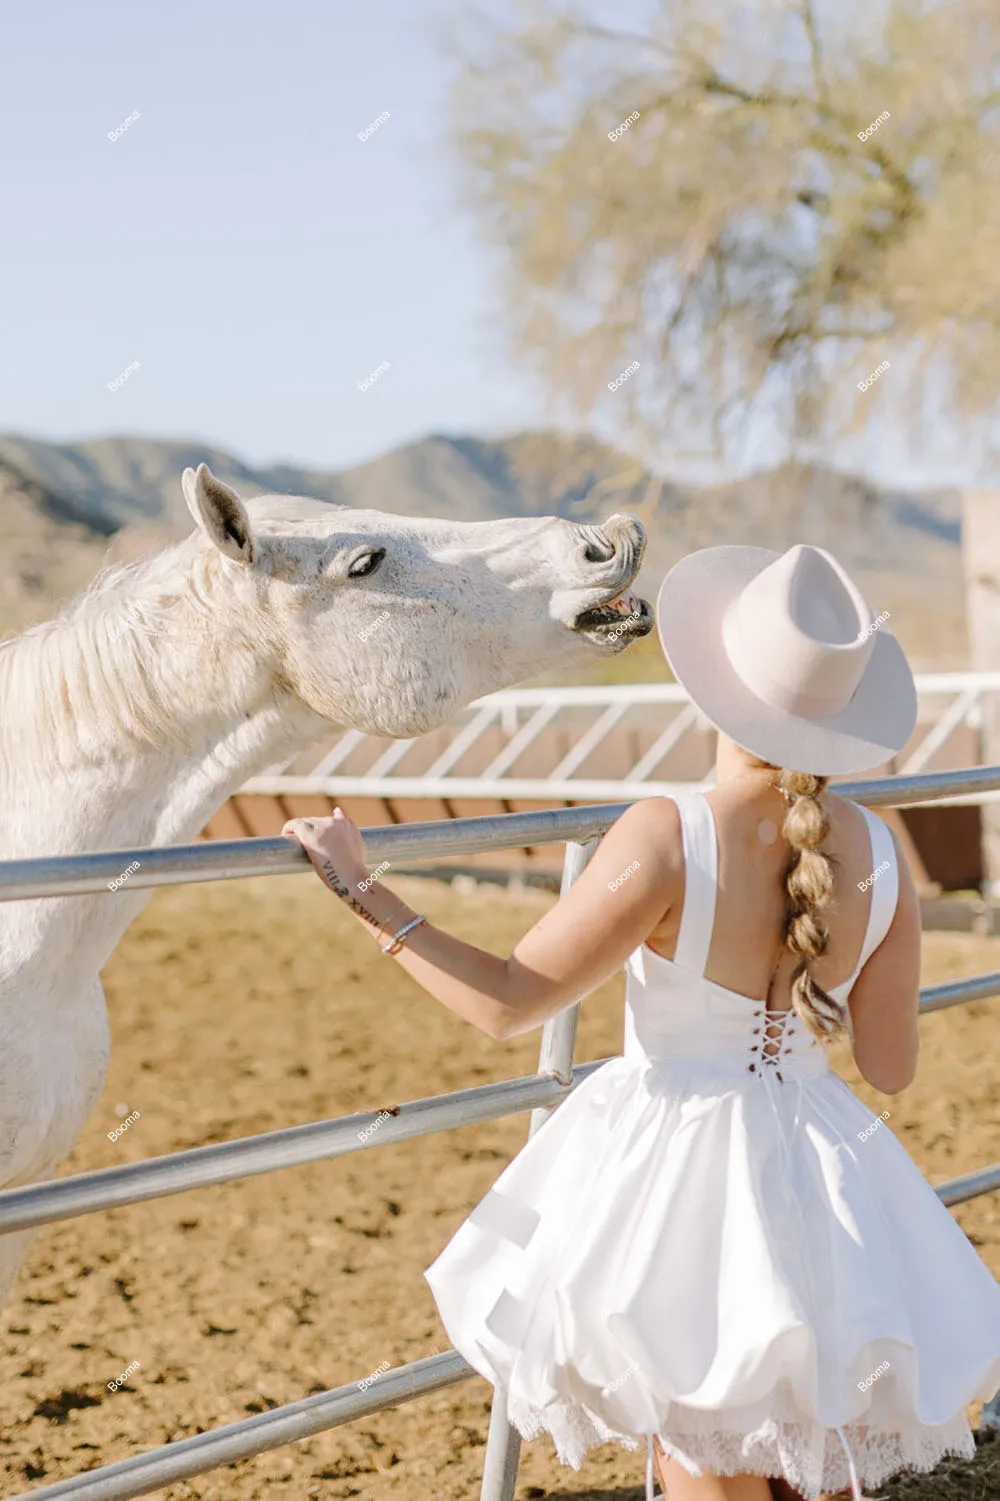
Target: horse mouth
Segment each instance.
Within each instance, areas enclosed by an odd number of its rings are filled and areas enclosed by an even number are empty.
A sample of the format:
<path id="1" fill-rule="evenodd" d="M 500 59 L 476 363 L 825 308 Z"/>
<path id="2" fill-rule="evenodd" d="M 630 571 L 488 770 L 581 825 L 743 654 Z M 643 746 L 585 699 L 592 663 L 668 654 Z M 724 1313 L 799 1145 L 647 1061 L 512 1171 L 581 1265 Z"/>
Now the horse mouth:
<path id="1" fill-rule="evenodd" d="M 576 617 L 572 628 L 596 644 L 606 647 L 611 646 L 620 650 L 632 642 L 649 634 L 654 627 L 654 615 L 649 602 L 639 597 L 628 586 L 601 604 L 586 610 Z"/>

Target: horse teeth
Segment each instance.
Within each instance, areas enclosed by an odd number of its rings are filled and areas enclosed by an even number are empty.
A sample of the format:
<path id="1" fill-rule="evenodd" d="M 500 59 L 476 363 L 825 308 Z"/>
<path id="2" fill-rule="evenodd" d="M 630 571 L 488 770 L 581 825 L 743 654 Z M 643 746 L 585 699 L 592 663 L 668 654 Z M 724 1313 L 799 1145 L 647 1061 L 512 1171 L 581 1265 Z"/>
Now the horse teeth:
<path id="1" fill-rule="evenodd" d="M 611 609 L 618 615 L 629 615 L 636 609 L 636 600 L 630 589 L 622 592 L 607 603 L 605 608 Z"/>

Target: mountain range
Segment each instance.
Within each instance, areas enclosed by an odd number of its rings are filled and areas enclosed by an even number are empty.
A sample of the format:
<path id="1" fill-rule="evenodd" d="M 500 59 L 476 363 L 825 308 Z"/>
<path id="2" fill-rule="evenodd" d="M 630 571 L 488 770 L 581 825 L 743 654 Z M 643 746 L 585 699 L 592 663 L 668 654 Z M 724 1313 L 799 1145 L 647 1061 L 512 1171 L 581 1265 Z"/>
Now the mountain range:
<path id="1" fill-rule="evenodd" d="M 642 515 L 650 538 L 639 587 L 649 597 L 669 565 L 694 548 L 737 542 L 782 549 L 799 541 L 827 547 L 855 574 L 875 613 L 889 610 L 893 628 L 919 670 L 961 669 L 968 661 L 960 545 L 960 496 L 953 490 L 894 491 L 826 467 L 791 464 L 721 484 L 698 485 L 655 479 L 631 458 L 590 438 L 532 431 L 494 440 L 433 435 L 346 470 L 329 472 L 282 463 L 259 468 L 207 444 L 120 436 L 61 444 L 17 435 L 0 436 L 0 636 L 49 617 L 88 583 L 104 562 L 137 557 L 185 535 L 192 527 L 178 481 L 183 468 L 203 461 L 246 496 L 271 491 L 302 494 L 356 507 L 469 521 L 514 515 L 554 514 L 589 522 L 622 510 Z M 646 660 L 649 654 L 637 649 L 620 662 Z"/>

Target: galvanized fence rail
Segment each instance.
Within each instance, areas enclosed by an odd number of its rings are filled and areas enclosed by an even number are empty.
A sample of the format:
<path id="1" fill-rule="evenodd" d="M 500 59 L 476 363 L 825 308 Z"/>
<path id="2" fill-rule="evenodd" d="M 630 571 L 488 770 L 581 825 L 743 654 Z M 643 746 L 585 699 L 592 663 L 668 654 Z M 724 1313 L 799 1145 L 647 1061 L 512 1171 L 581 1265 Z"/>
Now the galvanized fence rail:
<path id="1" fill-rule="evenodd" d="M 538 1074 L 411 1101 L 392 1107 L 400 1113 L 382 1121 L 378 1133 L 361 1141 L 358 1136 L 383 1113 L 377 1109 L 273 1131 L 0 1192 L 0 1235 L 250 1177 L 312 1162 L 353 1154 L 467 1125 L 505 1118 L 530 1110 L 539 1123 L 578 1085 L 608 1062 L 608 1058 L 567 1067 L 571 1027 L 575 1033 L 576 1007 L 561 1013 L 544 1039 Z M 1000 995 L 1000 971 L 924 989 L 921 993 L 921 1014 Z"/>
<path id="2" fill-rule="evenodd" d="M 63 895 L 102 894 L 125 867 L 138 861 L 140 868 L 129 876 L 129 889 L 300 872 L 308 867 L 308 858 L 298 845 L 280 836 L 194 844 L 109 851 L 0 863 L 0 901 Z M 582 841 L 604 834 L 631 803 L 623 802 L 373 827 L 363 832 L 368 863 L 406 863 L 494 850 Z M 959 770 L 836 784 L 836 793 L 870 807 L 908 807 L 958 796 L 971 802 L 1000 787 L 1000 767 L 975 767 Z"/>
<path id="3" fill-rule="evenodd" d="M 578 1010 L 574 1006 L 544 1026 L 537 1075 L 404 1103 L 375 1136 L 359 1143 L 358 1133 L 381 1112 L 367 1112 L 268 1133 L 0 1193 L 0 1234 L 358 1151 L 378 1149 L 399 1141 L 530 1110 L 533 1133 L 567 1094 L 608 1060 L 572 1065 Z M 470 1379 L 476 1372 L 452 1349 L 398 1368 L 363 1392 L 353 1383 L 23 1494 L 12 1501 L 124 1501 Z M 129 879 L 132 888 L 305 871 L 311 867 L 302 849 L 280 838 L 95 853 L 0 864 L 0 902 L 105 892 L 125 864 L 140 863 Z M 369 863 L 431 860 L 443 856 L 553 842 L 566 843 L 563 890 L 579 876 L 600 837 L 629 805 L 625 803 L 372 829 L 364 835 Z M 868 806 L 906 806 L 958 796 L 976 798 L 1000 788 L 1000 766 L 839 785 L 836 791 Z M 482 1501 L 513 1501 L 520 1439 L 507 1421 L 505 1392 L 496 1389 L 484 1467 Z M 1000 994 L 1000 971 L 922 990 L 920 1012 L 929 1012 Z M 935 1191 L 946 1205 L 956 1204 L 1000 1188 L 1000 1162 L 939 1184 Z"/>

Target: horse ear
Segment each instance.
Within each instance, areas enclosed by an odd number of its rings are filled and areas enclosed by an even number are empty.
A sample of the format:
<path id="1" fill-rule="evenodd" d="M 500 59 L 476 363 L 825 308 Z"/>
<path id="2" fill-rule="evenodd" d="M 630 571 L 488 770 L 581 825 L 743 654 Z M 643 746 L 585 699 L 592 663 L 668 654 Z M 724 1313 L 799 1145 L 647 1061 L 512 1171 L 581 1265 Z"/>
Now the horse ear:
<path id="1" fill-rule="evenodd" d="M 182 474 L 182 488 L 187 505 L 196 523 L 223 554 L 233 560 L 249 564 L 254 561 L 254 545 L 249 517 L 243 502 L 235 490 L 213 475 L 207 464 L 201 463 L 196 471 L 187 467 Z"/>

